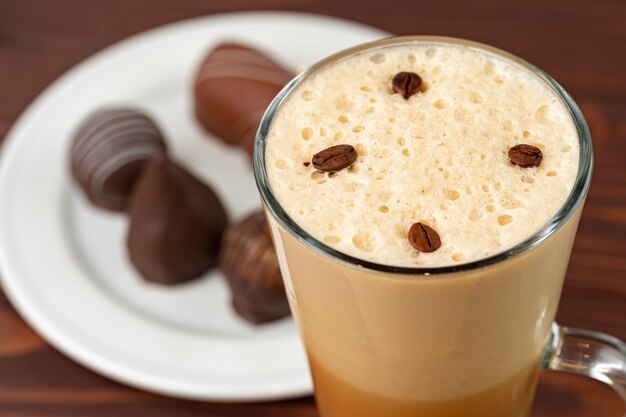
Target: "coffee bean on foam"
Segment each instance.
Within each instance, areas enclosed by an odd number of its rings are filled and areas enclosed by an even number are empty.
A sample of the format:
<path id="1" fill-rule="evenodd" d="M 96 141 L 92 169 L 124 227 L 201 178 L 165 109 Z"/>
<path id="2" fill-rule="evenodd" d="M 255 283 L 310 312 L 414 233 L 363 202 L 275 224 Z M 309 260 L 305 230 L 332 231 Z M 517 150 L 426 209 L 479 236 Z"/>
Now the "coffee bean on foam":
<path id="1" fill-rule="evenodd" d="M 136 179 L 146 161 L 155 155 L 166 151 L 166 145 L 159 129 L 150 117 L 136 110 L 128 109 L 107 109 L 96 112 L 87 118 L 74 135 L 70 153 L 71 173 L 93 205 L 113 211 L 123 211 L 127 208 L 128 199 Z"/>
<path id="2" fill-rule="evenodd" d="M 434 229 L 427 225 L 419 222 L 412 224 L 409 230 L 408 237 L 409 241 L 414 248 L 420 252 L 424 252 L 426 253 L 436 251 L 441 245 L 441 241 L 439 235 Z"/>
<path id="3" fill-rule="evenodd" d="M 130 260 L 140 274 L 148 281 L 163 284 L 178 284 L 198 277 L 216 264 L 223 232 L 227 226 L 227 215 L 217 196 L 212 189 L 191 174 L 160 153 L 149 160 L 139 177 L 129 205 L 130 224 L 127 239 Z"/>
<path id="4" fill-rule="evenodd" d="M 313 155 L 312 160 L 313 166 L 320 171 L 334 173 L 350 166 L 356 161 L 358 155 L 356 149 L 350 145 L 343 144 L 341 145 L 336 145 L 325 149 Z"/>
<path id="5" fill-rule="evenodd" d="M 419 91 L 422 84 L 422 79 L 416 73 L 410 72 L 401 72 L 396 74 L 392 80 L 392 87 L 395 92 L 402 95 L 406 99 L 415 94 Z"/>
<path id="6" fill-rule="evenodd" d="M 242 146 L 250 152 L 253 148 L 254 138 L 263 113 L 276 95 L 293 77 L 292 73 L 258 51 L 241 45 L 227 43 L 220 45 L 211 51 L 199 68 L 194 85 L 195 114 L 197 119 L 206 130 L 232 145 Z"/>
<path id="7" fill-rule="evenodd" d="M 510 160 L 512 164 L 525 168 L 535 167 L 539 166 L 543 158 L 543 155 L 540 149 L 534 146 L 526 144 L 519 144 L 514 146 L 509 149 L 508 154 Z"/>

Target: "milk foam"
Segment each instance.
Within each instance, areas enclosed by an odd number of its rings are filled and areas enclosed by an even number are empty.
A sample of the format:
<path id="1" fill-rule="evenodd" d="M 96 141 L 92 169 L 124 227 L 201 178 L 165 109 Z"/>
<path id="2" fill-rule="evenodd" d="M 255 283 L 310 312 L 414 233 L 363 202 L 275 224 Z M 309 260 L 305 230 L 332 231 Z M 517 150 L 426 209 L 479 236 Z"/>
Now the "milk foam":
<path id="1" fill-rule="evenodd" d="M 315 238 L 344 253 L 367 261 L 396 266 L 430 267 L 459 264 L 487 257 L 503 251 L 528 238 L 549 221 L 564 203 L 573 186 L 578 167 L 579 149 L 577 132 L 569 112 L 557 95 L 533 74 L 515 64 L 484 52 L 456 45 L 414 43 L 371 50 L 354 55 L 313 73 L 296 87 L 283 103 L 272 123 L 268 134 L 265 159 L 272 191 L 289 216 Z M 353 144 L 359 155 L 356 164 L 331 176 L 304 165 L 315 153 L 336 144 Z M 407 240 L 408 229 L 415 222 L 427 223 L 439 233 L 443 245 L 433 253 L 418 253 Z M 539 167 L 526 169 L 510 164 L 507 153 L 510 147 L 522 142 L 542 149 L 543 159 Z M 391 90 L 390 80 L 400 71 L 417 72 L 427 88 L 406 100 Z"/>

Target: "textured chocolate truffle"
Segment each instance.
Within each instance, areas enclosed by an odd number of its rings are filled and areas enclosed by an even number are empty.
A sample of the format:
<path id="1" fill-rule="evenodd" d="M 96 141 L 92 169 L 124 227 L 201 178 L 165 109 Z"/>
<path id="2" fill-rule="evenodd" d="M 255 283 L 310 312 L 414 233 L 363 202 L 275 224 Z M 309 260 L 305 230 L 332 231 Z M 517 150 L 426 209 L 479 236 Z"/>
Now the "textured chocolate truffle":
<path id="1" fill-rule="evenodd" d="M 222 44 L 211 51 L 200 67 L 195 80 L 194 89 L 196 117 L 205 129 L 221 138 L 229 144 L 239 145 L 251 151 L 259 123 L 265 110 L 284 85 L 290 81 L 293 75 L 266 56 L 255 50 L 237 44 Z"/>
<path id="2" fill-rule="evenodd" d="M 70 155 L 71 171 L 74 177 L 92 203 L 97 206 L 114 211 L 124 211 L 127 207 L 129 196 L 134 183 L 144 163 L 153 155 L 164 152 L 166 147 L 161 133 L 153 121 L 147 116 L 137 111 L 129 109 L 107 109 L 92 114 L 79 128 L 74 135 Z"/>
<path id="3" fill-rule="evenodd" d="M 232 292 L 232 301 L 235 311 L 243 318 L 255 324 L 265 323 L 289 315 L 289 308 L 277 259 L 263 212 L 258 211 L 251 214 L 236 225 L 229 228 L 224 237 L 219 263 L 227 279 Z"/>
<path id="4" fill-rule="evenodd" d="M 225 211 L 214 192 L 206 185 L 163 155 L 156 155 L 148 161 L 137 181 L 129 204 L 130 224 L 127 241 L 131 262 L 143 277 L 149 281 L 163 284 L 176 284 L 196 278 L 216 264 L 223 232 L 227 226 L 227 219 Z"/>

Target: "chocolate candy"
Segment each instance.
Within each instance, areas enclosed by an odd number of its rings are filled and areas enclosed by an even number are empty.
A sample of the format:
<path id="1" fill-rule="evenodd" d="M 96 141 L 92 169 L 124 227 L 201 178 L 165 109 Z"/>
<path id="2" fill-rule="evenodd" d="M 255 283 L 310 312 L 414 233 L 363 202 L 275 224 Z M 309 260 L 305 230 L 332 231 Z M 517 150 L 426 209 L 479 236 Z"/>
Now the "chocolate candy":
<path id="1" fill-rule="evenodd" d="M 194 85 L 195 113 L 197 119 L 206 130 L 230 144 L 242 146 L 251 152 L 259 123 L 265 110 L 284 85 L 290 81 L 293 75 L 266 56 L 253 49 L 234 44 L 222 44 L 211 51 L 202 64 L 197 74 Z"/>
<path id="2" fill-rule="evenodd" d="M 153 155 L 165 152 L 166 146 L 160 131 L 153 121 L 146 115 L 132 109 L 107 109 L 93 114 L 81 125 L 74 135 L 70 154 L 71 172 L 91 202 L 95 205 L 112 211 L 124 211 L 127 207 L 130 192 L 143 165 Z"/>
<path id="3" fill-rule="evenodd" d="M 231 289 L 233 307 L 240 316 L 251 323 L 258 324 L 269 322 L 289 315 L 289 308 L 277 259 L 263 212 L 259 211 L 253 213 L 231 228 L 225 234 L 219 262 Z"/>
<path id="4" fill-rule="evenodd" d="M 223 232 L 227 226 L 227 217 L 224 209 L 214 192 L 206 185 L 161 154 L 150 159 L 138 179 L 129 205 L 130 225 L 127 240 L 130 260 L 141 275 L 148 281 L 164 284 L 175 284 L 187 281 L 198 277 L 217 263 L 217 258 Z"/>

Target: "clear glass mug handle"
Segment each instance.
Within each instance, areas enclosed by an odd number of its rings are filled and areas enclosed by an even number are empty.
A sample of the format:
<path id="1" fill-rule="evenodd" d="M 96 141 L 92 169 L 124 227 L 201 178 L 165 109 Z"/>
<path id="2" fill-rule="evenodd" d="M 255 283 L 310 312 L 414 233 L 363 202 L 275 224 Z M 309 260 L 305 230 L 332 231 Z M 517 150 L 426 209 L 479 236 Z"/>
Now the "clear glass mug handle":
<path id="1" fill-rule="evenodd" d="M 626 404 L 626 343 L 612 336 L 603 333 L 567 327 L 553 323 L 551 340 L 546 351 L 542 368 L 546 369 L 583 375 L 596 379 L 609 385 L 619 394 Z"/>

